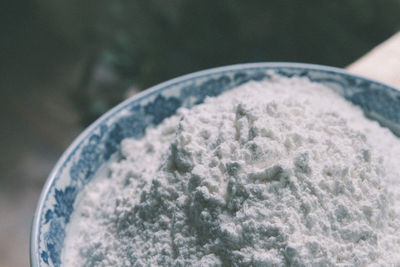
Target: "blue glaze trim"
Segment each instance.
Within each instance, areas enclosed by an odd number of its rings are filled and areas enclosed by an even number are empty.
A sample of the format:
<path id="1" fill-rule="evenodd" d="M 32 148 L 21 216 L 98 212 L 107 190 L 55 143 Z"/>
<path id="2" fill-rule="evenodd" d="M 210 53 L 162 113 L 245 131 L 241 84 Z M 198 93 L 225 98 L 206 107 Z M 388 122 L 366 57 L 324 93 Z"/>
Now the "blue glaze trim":
<path id="1" fill-rule="evenodd" d="M 51 172 L 43 188 L 33 220 L 31 236 L 31 266 L 51 265 L 58 266 L 60 262 L 61 249 L 65 235 L 64 227 L 68 222 L 79 187 L 87 183 L 100 165 L 106 161 L 117 150 L 120 140 L 128 136 L 139 137 L 148 125 L 158 125 L 164 118 L 173 114 L 182 104 L 189 107 L 202 102 L 206 96 L 215 96 L 225 91 L 251 80 L 262 80 L 268 78 L 267 70 L 275 70 L 283 76 L 304 76 L 309 77 L 311 73 L 331 74 L 332 78 L 312 78 L 311 80 L 324 83 L 340 84 L 344 91 L 343 96 L 349 100 L 362 106 L 366 112 L 380 111 L 385 119 L 400 124 L 400 104 L 400 92 L 387 85 L 349 73 L 341 69 L 330 67 L 309 64 L 293 63 L 252 63 L 228 66 L 201 71 L 179 77 L 155 86 L 116 106 L 97 120 L 81 134 L 77 138 L 63 154 Z M 73 164 L 69 172 L 71 176 L 70 183 L 62 189 L 55 188 L 69 164 Z M 161 93 L 172 87 L 185 83 L 189 84 L 180 88 L 179 97 L 173 96 L 165 97 Z M 382 107 L 371 101 L 371 96 L 393 104 L 388 107 Z M 356 92 L 347 92 L 346 86 L 366 89 Z M 198 98 L 193 104 L 184 102 L 190 97 Z M 124 117 L 118 114 L 128 109 L 131 114 Z M 199 85 L 190 84 L 190 80 L 194 82 L 209 78 Z M 144 105 L 139 104 L 144 100 L 153 97 L 154 99 Z M 55 201 L 51 209 L 45 204 L 53 199 Z M 40 247 L 42 235 L 45 240 L 46 248 Z M 45 225 L 49 225 L 49 231 L 42 233 L 41 231 Z M 133 124 L 130 130 L 119 125 Z M 119 117 L 115 124 L 111 123 L 115 115 Z M 84 164 L 88 161 L 95 164 Z M 163 114 L 157 117 L 153 114 Z"/>

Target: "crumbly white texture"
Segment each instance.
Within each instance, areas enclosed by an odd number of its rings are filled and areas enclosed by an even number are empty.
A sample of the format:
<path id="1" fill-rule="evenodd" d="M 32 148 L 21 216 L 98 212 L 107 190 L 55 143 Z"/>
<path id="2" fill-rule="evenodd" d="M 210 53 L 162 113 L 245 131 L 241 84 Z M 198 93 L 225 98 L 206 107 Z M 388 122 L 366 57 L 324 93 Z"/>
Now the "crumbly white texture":
<path id="1" fill-rule="evenodd" d="M 285 78 L 277 76 L 271 81 L 249 83 L 214 98 L 208 98 L 204 103 L 189 110 L 183 109 L 157 127 L 149 129 L 141 140 L 127 139 L 122 142 L 119 159 L 109 165 L 108 174 L 103 173 L 87 186 L 77 203 L 67 234 L 63 256 L 63 266 L 286 266 L 313 266 L 350 265 L 391 266 L 400 264 L 400 220 L 399 216 L 400 140 L 388 130 L 365 118 L 360 110 L 321 84 L 311 82 L 305 78 Z"/>

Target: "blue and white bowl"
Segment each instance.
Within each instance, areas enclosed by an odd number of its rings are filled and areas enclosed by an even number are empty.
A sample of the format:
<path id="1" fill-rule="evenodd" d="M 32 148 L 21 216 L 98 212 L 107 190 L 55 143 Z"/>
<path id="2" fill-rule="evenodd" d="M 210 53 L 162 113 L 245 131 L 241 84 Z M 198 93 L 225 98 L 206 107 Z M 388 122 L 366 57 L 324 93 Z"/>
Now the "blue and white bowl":
<path id="1" fill-rule="evenodd" d="M 64 153 L 50 174 L 42 191 L 33 220 L 31 239 L 30 258 L 32 266 L 60 266 L 67 226 L 74 211 L 74 203 L 78 193 L 82 190 L 101 166 L 109 160 L 111 155 L 118 150 L 121 140 L 128 137 L 139 138 L 143 135 L 147 126 L 159 124 L 162 120 L 174 114 L 180 106 L 190 107 L 203 102 L 206 96 L 216 96 L 251 80 L 259 81 L 269 79 L 269 71 L 273 70 L 280 75 L 289 77 L 296 76 L 308 77 L 310 80 L 321 83 L 340 93 L 343 97 L 357 105 L 361 106 L 367 116 L 377 120 L 400 136 L 400 91 L 381 83 L 353 75 L 341 69 L 316 65 L 292 63 L 250 63 L 217 68 L 202 71 L 176 78 L 153 87 L 123 102 L 105 114 L 84 131 L 70 146 Z"/>

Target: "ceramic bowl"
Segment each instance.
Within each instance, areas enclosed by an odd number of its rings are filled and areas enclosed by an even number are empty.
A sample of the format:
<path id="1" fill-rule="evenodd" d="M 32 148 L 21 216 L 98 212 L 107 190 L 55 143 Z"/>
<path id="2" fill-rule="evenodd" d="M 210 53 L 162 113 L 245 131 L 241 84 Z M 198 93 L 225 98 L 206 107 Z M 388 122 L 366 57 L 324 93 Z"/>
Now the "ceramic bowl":
<path id="1" fill-rule="evenodd" d="M 400 91 L 378 82 L 353 75 L 341 69 L 316 65 L 293 63 L 251 63 L 215 68 L 186 75 L 157 85 L 123 102 L 105 114 L 84 131 L 67 149 L 54 167 L 45 184 L 38 202 L 32 225 L 30 256 L 32 266 L 61 266 L 61 258 L 67 226 L 74 211 L 74 202 L 78 194 L 86 185 L 100 167 L 110 159 L 111 155 L 118 150 L 121 140 L 128 137 L 139 138 L 143 135 L 147 126 L 159 124 L 162 120 L 174 114 L 180 106 L 190 107 L 200 103 L 208 96 L 216 96 L 251 80 L 259 81 L 269 79 L 269 74 L 271 70 L 288 77 L 296 76 L 307 77 L 311 80 L 325 85 L 336 91 L 346 99 L 361 107 L 367 116 L 378 121 L 399 135 L 400 131 Z"/>

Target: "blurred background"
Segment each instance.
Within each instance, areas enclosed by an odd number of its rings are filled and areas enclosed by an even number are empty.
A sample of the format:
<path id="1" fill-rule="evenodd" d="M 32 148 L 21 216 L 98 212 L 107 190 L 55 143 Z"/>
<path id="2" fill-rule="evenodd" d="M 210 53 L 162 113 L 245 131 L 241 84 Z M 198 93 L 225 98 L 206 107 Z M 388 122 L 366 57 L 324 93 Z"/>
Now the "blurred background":
<path id="1" fill-rule="evenodd" d="M 29 262 L 29 236 L 32 217 L 43 184 L 52 167 L 61 154 L 82 129 L 107 110 L 127 97 L 152 85 L 180 75 L 211 67 L 238 63 L 268 61 L 291 61 L 313 63 L 344 67 L 351 63 L 400 29 L 400 0 L 353 0 L 343 1 L 313 0 L 302 1 L 288 0 L 271 1 L 261 0 L 211 0 L 195 1 L 173 0 L 129 0 L 20 0 L 16 1 L 3 1 L 0 5 L 0 236 L 0 266 L 27 266 Z"/>

